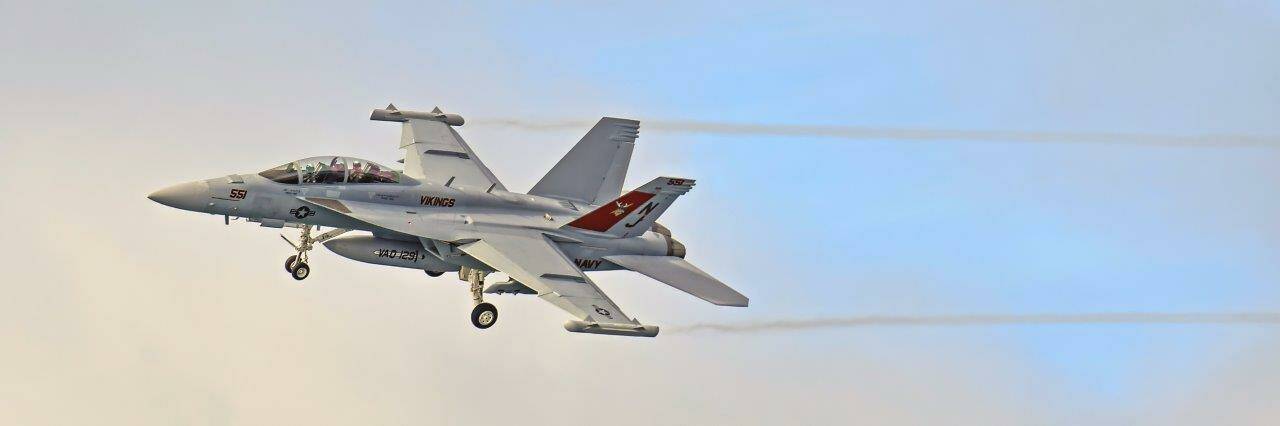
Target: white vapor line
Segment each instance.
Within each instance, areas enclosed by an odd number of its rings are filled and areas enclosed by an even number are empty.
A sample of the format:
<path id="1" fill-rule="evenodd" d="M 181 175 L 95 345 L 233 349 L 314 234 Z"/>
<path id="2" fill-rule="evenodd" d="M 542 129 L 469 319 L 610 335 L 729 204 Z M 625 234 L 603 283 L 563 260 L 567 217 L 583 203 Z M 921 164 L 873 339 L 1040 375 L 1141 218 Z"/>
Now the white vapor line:
<path id="1" fill-rule="evenodd" d="M 677 120 L 642 121 L 642 129 L 661 132 L 728 135 L 815 137 L 856 140 L 934 141 L 943 140 L 1005 141 L 1052 143 L 1088 143 L 1187 146 L 1280 146 L 1280 136 L 1259 136 L 1226 134 L 1174 135 L 1098 132 L 1059 132 L 1037 131 L 941 129 L 816 125 L 741 123 Z M 558 130 L 586 130 L 593 125 L 594 121 L 564 121 L 546 120 L 540 121 L 503 118 L 479 119 L 472 122 L 480 126 L 502 126 L 541 131 Z"/>
<path id="2" fill-rule="evenodd" d="M 1089 314 L 1018 314 L 1012 315 L 990 314 L 921 316 L 883 316 L 879 315 L 806 319 L 789 319 L 741 323 L 701 323 L 684 326 L 671 327 L 664 331 L 671 333 L 709 332 L 716 333 L 756 333 L 862 327 L 907 326 L 978 326 L 1003 325 L 1100 324 L 1233 324 L 1280 325 L 1280 313 L 1093 313 Z"/>

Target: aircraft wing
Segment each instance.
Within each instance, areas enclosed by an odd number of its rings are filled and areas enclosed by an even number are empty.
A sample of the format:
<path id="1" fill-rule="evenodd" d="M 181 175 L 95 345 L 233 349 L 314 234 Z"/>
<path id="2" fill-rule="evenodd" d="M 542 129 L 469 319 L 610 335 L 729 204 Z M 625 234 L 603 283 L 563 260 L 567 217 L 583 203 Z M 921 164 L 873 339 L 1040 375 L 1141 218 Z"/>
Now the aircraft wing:
<path id="1" fill-rule="evenodd" d="M 658 327 L 641 324 L 628 316 L 611 300 L 552 242 L 540 231 L 529 229 L 476 226 L 460 229 L 453 215 L 422 214 L 410 214 L 398 206 L 390 206 L 373 203 L 315 197 L 299 197 L 300 199 L 327 210 L 390 231 L 440 241 L 454 242 L 462 252 L 483 263 L 510 276 L 538 293 L 539 297 L 568 312 L 578 319 L 565 324 L 565 328 L 574 332 L 652 337 L 658 333 Z"/>
<path id="2" fill-rule="evenodd" d="M 637 272 L 716 305 L 726 306 L 747 307 L 749 302 L 748 298 L 680 257 L 665 256 L 614 255 L 603 258 L 629 270 Z"/>
<path id="3" fill-rule="evenodd" d="M 538 292 L 539 297 L 579 318 L 564 325 L 569 331 L 605 334 L 642 336 L 651 337 L 657 334 L 659 327 L 642 325 L 637 321 L 628 317 L 552 242 L 540 232 L 529 230 L 496 229 L 488 231 L 483 231 L 477 236 L 480 240 L 461 245 L 460 249 L 472 257 L 510 276 L 517 281 Z"/>
<path id="4" fill-rule="evenodd" d="M 395 109 L 394 104 L 385 109 L 375 109 L 370 120 L 402 122 L 400 148 L 405 149 L 405 174 L 411 177 L 457 188 L 477 189 L 484 192 L 493 189 L 505 190 L 504 186 L 480 160 L 462 138 L 452 127 L 456 125 L 462 125 L 463 120 L 460 116 L 442 113 L 438 108 L 428 113 Z"/>

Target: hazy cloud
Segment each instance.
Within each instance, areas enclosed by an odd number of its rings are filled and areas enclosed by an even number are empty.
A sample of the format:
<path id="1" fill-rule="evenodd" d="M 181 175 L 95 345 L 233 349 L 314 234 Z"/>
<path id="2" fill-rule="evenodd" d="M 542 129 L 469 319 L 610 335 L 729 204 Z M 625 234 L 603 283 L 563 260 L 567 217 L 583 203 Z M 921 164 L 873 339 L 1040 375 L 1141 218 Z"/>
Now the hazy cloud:
<path id="1" fill-rule="evenodd" d="M 1102 324 L 1223 324 L 1280 325 L 1280 313 L 1095 313 L 1091 314 L 1026 314 L 1018 315 L 984 314 L 924 316 L 866 316 L 811 319 L 787 319 L 768 321 L 736 323 L 699 323 L 686 326 L 678 326 L 667 328 L 668 333 L 712 332 L 729 333 L 747 333 L 797 331 L 842 328 L 890 326 L 979 326 L 1004 325 Z"/>
<path id="2" fill-rule="evenodd" d="M 811 137 L 858 140 L 932 141 L 941 140 L 996 141 L 1050 143 L 1093 143 L 1213 147 L 1236 146 L 1280 146 L 1280 136 L 1218 134 L 1184 135 L 1096 132 L 1053 132 L 1041 131 L 942 129 L 767 123 L 741 123 L 685 120 L 661 120 L 642 120 L 642 129 L 663 132 L 702 134 L 797 137 Z M 506 126 L 529 130 L 566 130 L 588 128 L 594 122 L 577 120 L 553 120 L 541 121 L 505 118 L 480 119 L 472 120 L 473 126 Z"/>

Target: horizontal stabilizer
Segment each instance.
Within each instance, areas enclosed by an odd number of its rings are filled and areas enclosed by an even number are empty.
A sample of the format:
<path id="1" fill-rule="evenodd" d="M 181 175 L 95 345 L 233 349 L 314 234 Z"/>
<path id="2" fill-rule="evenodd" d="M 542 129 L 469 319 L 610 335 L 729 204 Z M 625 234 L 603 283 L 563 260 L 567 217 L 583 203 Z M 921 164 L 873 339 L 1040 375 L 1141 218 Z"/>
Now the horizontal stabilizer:
<path id="1" fill-rule="evenodd" d="M 618 256 L 605 256 L 604 259 L 630 270 L 637 272 L 716 305 L 743 307 L 748 306 L 749 299 L 745 296 L 679 257 L 667 256 L 616 255 Z"/>

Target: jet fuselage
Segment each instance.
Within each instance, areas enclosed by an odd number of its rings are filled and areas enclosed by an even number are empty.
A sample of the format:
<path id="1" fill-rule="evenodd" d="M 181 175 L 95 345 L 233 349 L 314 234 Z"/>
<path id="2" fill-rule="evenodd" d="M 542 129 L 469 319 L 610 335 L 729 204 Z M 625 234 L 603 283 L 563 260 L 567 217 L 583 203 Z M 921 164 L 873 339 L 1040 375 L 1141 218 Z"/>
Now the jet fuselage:
<path id="1" fill-rule="evenodd" d="M 662 256 L 671 254 L 674 241 L 669 236 L 650 231 L 636 237 L 618 239 L 592 235 L 589 231 L 560 227 L 596 207 L 580 203 L 486 188 L 458 188 L 401 177 L 401 183 L 284 184 L 253 174 L 234 174 L 229 176 L 174 185 L 151 194 L 149 198 L 165 205 L 186 210 L 246 219 L 268 227 L 308 225 L 366 231 L 373 233 L 377 240 L 357 240 L 346 237 L 331 240 L 324 245 L 340 255 L 364 262 L 410 268 L 422 268 L 436 272 L 452 271 L 464 266 L 489 270 L 487 266 L 464 255 L 452 257 L 439 252 L 438 248 L 447 248 L 450 242 L 422 241 L 417 237 L 389 231 L 315 205 L 304 198 L 311 197 L 402 206 L 405 221 L 413 221 L 415 215 L 442 212 L 457 215 L 457 226 L 481 224 L 492 226 L 512 226 L 541 229 L 550 235 L 564 237 L 556 243 L 583 271 L 622 269 L 602 257 L 626 254 Z M 422 254 L 406 251 L 415 245 L 431 252 L 436 259 L 421 259 Z"/>

